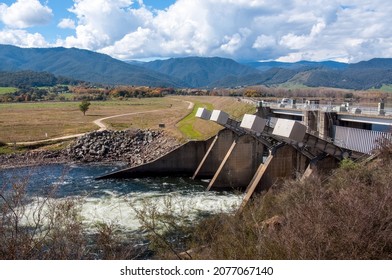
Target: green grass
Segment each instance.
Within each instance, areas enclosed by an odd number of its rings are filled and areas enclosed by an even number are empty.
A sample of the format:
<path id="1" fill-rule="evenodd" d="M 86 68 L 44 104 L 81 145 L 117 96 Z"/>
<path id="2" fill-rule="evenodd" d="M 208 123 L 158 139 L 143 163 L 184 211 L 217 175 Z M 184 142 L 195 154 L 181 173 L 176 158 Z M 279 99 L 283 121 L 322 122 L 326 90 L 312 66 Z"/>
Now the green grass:
<path id="1" fill-rule="evenodd" d="M 0 87 L 0 95 L 4 94 L 13 93 L 17 91 L 19 89 L 12 87 Z"/>
<path id="2" fill-rule="evenodd" d="M 195 104 L 191 113 L 189 114 L 177 124 L 178 129 L 179 129 L 186 138 L 200 140 L 205 138 L 205 136 L 202 132 L 195 128 L 196 116 L 195 116 L 198 109 L 200 107 L 206 108 L 208 110 L 212 111 L 214 108 L 212 104 L 211 103 L 207 103 L 195 102 Z"/>
<path id="3" fill-rule="evenodd" d="M 238 102 L 236 98 L 222 97 L 187 97 L 186 100 L 191 101 L 195 104 L 193 110 L 183 119 L 177 123 L 177 127 L 185 138 L 197 140 L 205 140 L 215 135 L 224 127 L 214 122 L 208 121 L 195 117 L 197 109 L 201 107 L 211 111 L 215 109 L 221 110 L 229 114 L 232 119 L 241 120 L 245 113 L 251 114 L 255 113 L 256 107 L 242 102 Z"/>
<path id="4" fill-rule="evenodd" d="M 25 152 L 27 149 L 24 147 L 16 146 L 16 147 L 8 145 L 4 145 L 6 146 L 0 146 L 0 155 L 8 155 L 12 154 Z"/>
<path id="5" fill-rule="evenodd" d="M 198 101 L 194 102 L 195 106 L 193 108 L 192 112 L 185 117 L 185 118 L 178 122 L 177 127 L 186 138 L 191 139 L 197 140 L 201 140 L 206 138 L 206 131 L 203 129 L 210 124 L 204 121 L 197 118 L 196 117 L 196 113 L 198 108 L 205 108 L 210 111 L 214 110 L 214 106 L 210 103 L 203 102 L 196 102 Z M 201 126 L 199 125 L 201 124 L 197 125 L 199 123 L 197 122 L 202 122 L 205 124 Z"/>

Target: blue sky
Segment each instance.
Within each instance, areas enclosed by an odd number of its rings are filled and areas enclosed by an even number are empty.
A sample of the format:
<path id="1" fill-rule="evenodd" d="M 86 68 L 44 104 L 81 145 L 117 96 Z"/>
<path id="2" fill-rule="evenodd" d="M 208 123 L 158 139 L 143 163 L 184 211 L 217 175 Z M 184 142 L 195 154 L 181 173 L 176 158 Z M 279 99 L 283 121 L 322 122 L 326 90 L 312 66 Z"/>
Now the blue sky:
<path id="1" fill-rule="evenodd" d="M 73 13 L 68 11 L 74 4 L 74 0 L 50 0 L 46 1 L 40 1 L 40 3 L 45 4 L 52 10 L 53 15 L 53 19 L 48 24 L 42 25 L 26 28 L 26 29 L 33 33 L 37 32 L 43 35 L 49 42 L 54 43 L 59 38 L 64 38 L 73 34 L 74 34 L 74 31 L 69 29 L 58 28 L 58 23 L 64 18 L 68 18 L 77 21 L 77 19 Z M 163 10 L 167 8 L 175 2 L 175 0 L 144 0 L 143 4 L 148 7 L 152 10 Z M 9 0 L 5 1 L 0 2 L 10 6 L 16 2 L 15 0 Z M 141 7 L 137 1 L 133 5 L 136 7 Z M 0 28 L 5 28 L 4 24 L 0 21 Z"/>
<path id="2" fill-rule="evenodd" d="M 73 0 L 50 0 L 52 1 L 47 1 L 48 5 L 53 11 L 53 19 L 48 24 L 32 27 L 28 29 L 32 32 L 38 32 L 43 35 L 48 41 L 53 42 L 59 37 L 64 37 L 72 35 L 74 33 L 73 30 L 67 29 L 62 29 L 57 27 L 58 24 L 61 18 L 70 18 L 76 20 L 72 13 L 68 12 L 68 10 L 73 4 Z M 16 1 L 4 1 L 9 2 L 9 6 Z M 45 3 L 45 0 L 40 2 Z"/>
<path id="3" fill-rule="evenodd" d="M 145 0 L 143 1 L 146 6 L 150 6 L 156 9 L 162 9 L 160 10 L 167 8 L 175 2 L 175 0 Z"/>
<path id="4" fill-rule="evenodd" d="M 392 5 L 383 0 L 315 0 L 309 1 L 297 0 L 118 0 L 5 0 L 0 2 L 0 44 L 9 44 L 22 47 L 76 47 L 104 53 L 122 60 L 194 56 L 218 56 L 232 58 L 238 60 L 270 60 L 287 61 L 310 60 L 314 61 L 331 60 L 346 62 L 355 62 L 376 57 L 392 57 Z"/>

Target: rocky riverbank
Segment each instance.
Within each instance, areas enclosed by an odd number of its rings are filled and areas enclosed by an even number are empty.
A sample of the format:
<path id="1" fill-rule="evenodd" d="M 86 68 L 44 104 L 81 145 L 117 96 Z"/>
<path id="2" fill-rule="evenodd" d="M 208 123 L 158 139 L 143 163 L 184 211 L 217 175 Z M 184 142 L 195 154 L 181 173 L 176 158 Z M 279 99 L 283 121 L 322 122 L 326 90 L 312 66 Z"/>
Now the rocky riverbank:
<path id="1" fill-rule="evenodd" d="M 124 131 L 98 131 L 87 134 L 77 139 L 73 142 L 65 149 L 57 151 L 41 150 L 35 150 L 22 153 L 18 153 L 7 155 L 0 155 L 0 168 L 6 168 L 16 166 L 22 166 L 70 162 L 79 163 L 97 163 L 122 162 L 126 163 L 130 166 L 136 166 L 151 161 L 160 157 L 179 146 L 179 143 L 174 139 L 166 135 L 164 131 L 160 130 L 128 130 Z"/>

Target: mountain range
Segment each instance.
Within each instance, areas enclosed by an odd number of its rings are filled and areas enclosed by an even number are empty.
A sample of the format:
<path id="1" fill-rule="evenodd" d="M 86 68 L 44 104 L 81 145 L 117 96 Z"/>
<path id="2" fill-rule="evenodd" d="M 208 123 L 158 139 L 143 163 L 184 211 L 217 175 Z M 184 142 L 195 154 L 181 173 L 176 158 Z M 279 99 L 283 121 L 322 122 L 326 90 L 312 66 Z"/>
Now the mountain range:
<path id="1" fill-rule="evenodd" d="M 275 86 L 282 84 L 294 84 L 312 87 L 330 87 L 362 90 L 360 89 L 379 88 L 385 84 L 392 84 L 392 58 L 378 58 L 353 64 L 349 64 L 332 61 L 317 62 L 307 61 L 301 61 L 294 63 L 272 62 L 246 62 L 240 63 L 231 59 L 216 57 L 197 57 L 175 58 L 145 62 L 124 62 L 103 54 L 74 48 L 23 48 L 7 45 L 0 45 L 0 71 L 5 72 L 29 71 L 46 72 L 59 76 L 95 83 L 111 85 L 141 85 L 157 87 L 196 88 L 233 87 L 255 85 Z"/>
<path id="2" fill-rule="evenodd" d="M 39 72 L 48 72 L 55 75 L 68 77 L 74 79 L 103 84 L 124 84 L 177 87 L 182 85 L 181 81 L 177 81 L 175 78 L 147 69 L 147 68 L 123 62 L 106 55 L 85 50 L 73 48 L 20 48 L 8 45 L 0 45 L 0 71 L 16 71 L 29 70 Z"/>

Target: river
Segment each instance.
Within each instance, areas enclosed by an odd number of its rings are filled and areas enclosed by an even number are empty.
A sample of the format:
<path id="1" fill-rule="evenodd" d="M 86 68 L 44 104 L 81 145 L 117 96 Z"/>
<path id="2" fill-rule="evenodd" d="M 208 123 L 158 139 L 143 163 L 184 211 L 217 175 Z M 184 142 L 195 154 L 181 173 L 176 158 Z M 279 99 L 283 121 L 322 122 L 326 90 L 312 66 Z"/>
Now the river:
<path id="1" fill-rule="evenodd" d="M 92 230 L 97 223 L 105 223 L 114 224 L 126 232 L 137 231 L 140 226 L 134 208 L 138 209 L 145 204 L 159 208 L 163 208 L 165 204 L 170 199 L 174 208 L 174 212 L 183 215 L 188 215 L 191 219 L 203 215 L 221 212 L 233 212 L 241 202 L 242 195 L 229 192 L 206 192 L 207 182 L 195 181 L 188 178 L 160 178 L 95 180 L 96 177 L 121 169 L 122 165 L 92 165 L 56 164 L 49 165 L 0 170 L 0 187 L 6 187 L 16 183 L 26 186 L 27 197 L 31 198 L 30 207 L 34 207 L 34 202 L 41 198 L 49 196 L 57 200 L 72 198 L 80 199 L 82 203 L 81 215 L 86 228 Z"/>

